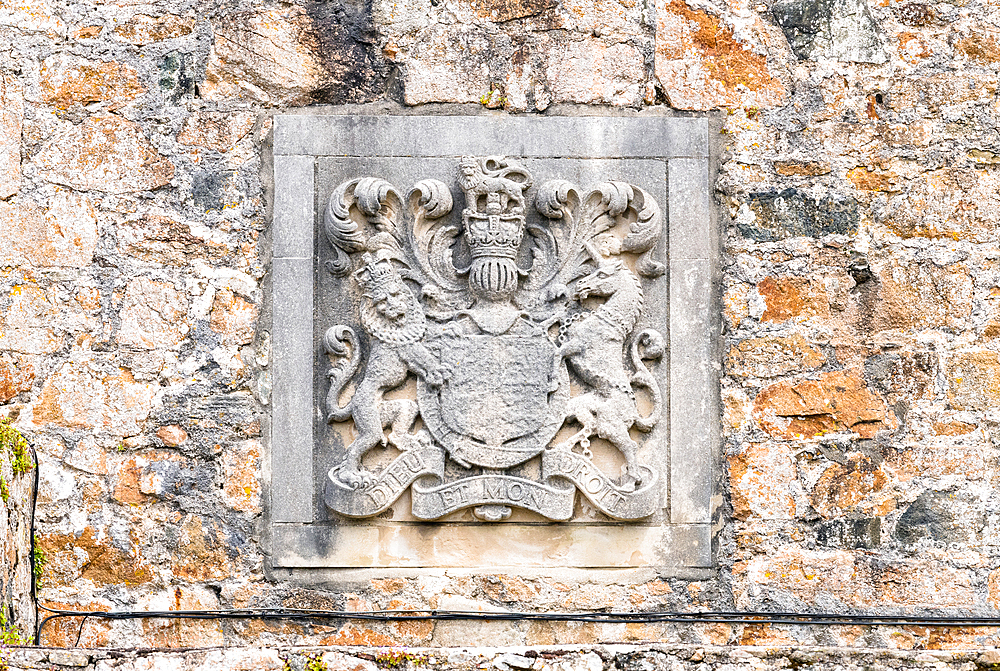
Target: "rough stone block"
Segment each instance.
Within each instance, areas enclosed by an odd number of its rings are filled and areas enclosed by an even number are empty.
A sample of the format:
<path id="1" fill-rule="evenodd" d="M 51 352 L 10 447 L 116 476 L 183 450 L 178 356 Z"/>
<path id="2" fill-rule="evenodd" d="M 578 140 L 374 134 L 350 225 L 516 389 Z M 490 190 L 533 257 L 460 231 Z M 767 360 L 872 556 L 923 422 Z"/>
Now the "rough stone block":
<path id="1" fill-rule="evenodd" d="M 487 55 L 496 48 L 488 31 L 475 27 L 462 27 L 454 31 L 438 27 L 427 31 L 408 49 L 405 56 L 396 57 L 406 66 L 406 77 L 404 81 L 404 99 L 409 106 L 431 102 L 475 103 L 490 92 L 490 72 Z M 456 53 L 464 55 L 461 59 L 455 59 L 450 56 Z"/>
<path id="2" fill-rule="evenodd" d="M 777 443 L 752 444 L 739 454 L 729 458 L 729 477 L 733 499 L 733 515 L 738 519 L 746 519 L 751 516 L 763 519 L 793 519 L 796 509 L 793 491 L 797 478 L 796 468 L 787 446 Z"/>
<path id="3" fill-rule="evenodd" d="M 254 337 L 257 312 L 256 306 L 227 288 L 216 292 L 210 316 L 210 326 L 219 336 L 219 343 L 225 346 L 249 344 Z"/>
<path id="4" fill-rule="evenodd" d="M 9 0 L 0 5 L 0 26 L 6 26 L 30 34 L 40 34 L 52 38 L 66 35 L 66 25 L 56 12 L 54 12 L 51 4 L 45 0 Z"/>
<path id="5" fill-rule="evenodd" d="M 49 662 L 63 666 L 74 667 L 86 667 L 90 662 L 90 657 L 86 654 L 75 651 L 66 651 L 54 650 L 49 653 L 48 658 Z"/>
<path id="6" fill-rule="evenodd" d="M 146 619 L 142 621 L 143 636 L 159 647 L 188 647 L 195 648 L 220 647 L 224 641 L 221 622 L 217 620 L 190 620 Z M 202 610 L 217 609 L 219 605 L 217 596 L 210 590 L 202 586 L 178 587 L 152 593 L 139 599 L 137 607 L 146 610 Z"/>
<path id="7" fill-rule="evenodd" d="M 227 553 L 233 551 L 233 547 L 220 538 L 221 527 L 217 521 L 202 518 L 197 515 L 187 515 L 180 523 L 178 533 L 177 550 L 170 560 L 172 574 L 180 579 L 193 582 L 199 582 L 225 579 L 228 572 L 226 567 L 231 561 Z"/>
<path id="8" fill-rule="evenodd" d="M 108 103 L 107 109 L 115 110 L 137 98 L 145 92 L 134 69 L 124 64 L 113 61 L 93 61 L 63 54 L 58 54 L 47 59 L 42 63 L 40 87 L 44 101 L 60 109 L 66 109 L 74 105 L 86 105 L 98 102 Z"/>
<path id="9" fill-rule="evenodd" d="M 775 172 L 779 175 L 786 176 L 817 176 L 831 173 L 831 167 L 828 162 L 793 160 L 774 161 Z"/>
<path id="10" fill-rule="evenodd" d="M 79 126 L 68 122 L 62 124 L 34 158 L 44 179 L 80 190 L 95 190 L 110 193 L 128 193 L 159 188 L 169 183 L 174 173 L 174 167 L 170 161 L 159 154 L 146 137 L 140 126 L 114 114 L 99 114 L 87 117 Z"/>
<path id="11" fill-rule="evenodd" d="M 639 106 L 645 93 L 646 72 L 643 56 L 640 50 L 629 44 L 610 44 L 598 39 L 568 42 L 550 54 L 546 72 L 551 101 L 593 104 L 607 104 L 619 106 Z"/>
<path id="12" fill-rule="evenodd" d="M 878 300 L 871 311 L 869 326 L 872 330 L 945 328 L 958 329 L 965 325 L 973 312 L 973 281 L 965 265 L 960 263 L 950 264 L 944 271 L 932 263 L 908 263 L 901 259 L 873 259 L 871 266 L 877 281 L 876 288 Z"/>
<path id="13" fill-rule="evenodd" d="M 882 221 L 891 230 L 903 238 L 918 238 L 964 240 L 976 242 L 994 241 L 1000 231 L 1000 174 L 995 170 L 979 170 L 967 168 L 946 168 L 921 174 L 904 189 L 890 198 L 882 212 Z"/>
<path id="14" fill-rule="evenodd" d="M 784 32 L 795 54 L 801 59 L 819 60 L 824 59 L 869 63 L 885 63 L 887 58 L 882 45 L 882 35 L 865 0 L 784 0 L 771 7 L 772 14 Z"/>
<path id="15" fill-rule="evenodd" d="M 183 144 L 202 147 L 223 153 L 235 148 L 236 143 L 246 136 L 253 128 L 256 118 L 253 114 L 241 113 L 197 112 L 187 118 L 181 131 L 177 137 L 177 141 Z"/>
<path id="16" fill-rule="evenodd" d="M 159 385 L 136 382 L 129 371 L 121 370 L 115 375 L 107 375 L 85 363 L 75 364 L 67 363 L 58 369 L 46 380 L 38 400 L 33 404 L 32 423 L 39 428 L 49 425 L 88 429 L 120 436 L 132 436 L 140 432 L 142 423 L 149 415 Z"/>
<path id="17" fill-rule="evenodd" d="M 810 489 L 808 494 L 811 505 L 823 517 L 830 518 L 848 515 L 856 517 L 883 514 L 895 506 L 891 491 L 887 491 L 891 486 L 891 474 L 881 467 L 877 460 L 862 452 L 853 452 L 846 454 L 841 463 L 829 464 Z"/>
<path id="18" fill-rule="evenodd" d="M 144 261 L 175 266 L 182 266 L 197 260 L 219 261 L 233 256 L 229 246 L 214 235 L 212 230 L 154 212 L 146 212 L 117 223 L 117 239 L 121 252 Z"/>
<path id="19" fill-rule="evenodd" d="M 32 358 L 13 355 L 1 355 L 0 360 L 0 403 L 5 403 L 14 398 L 20 393 L 31 389 L 35 376 L 35 371 L 32 362 Z"/>
<path id="20" fill-rule="evenodd" d="M 14 199 L 10 202 L 0 202 L 0 263 L 24 263 L 37 267 L 86 267 L 91 263 L 98 238 L 96 214 L 91 201 L 87 196 L 69 191 L 60 191 L 51 200 L 45 209 L 35 206 L 31 201 Z"/>
<path id="21" fill-rule="evenodd" d="M 16 193 L 20 189 L 21 175 L 21 139 L 24 108 L 22 85 L 11 75 L 1 75 L 0 80 L 0 199 L 6 198 Z"/>
<path id="22" fill-rule="evenodd" d="M 53 352 L 61 347 L 61 340 L 54 331 L 52 322 L 58 315 L 54 305 L 41 287 L 29 284 L 13 286 L 8 296 L 1 299 L 5 309 L 0 314 L 0 349 L 27 354 L 41 354 Z"/>
<path id="23" fill-rule="evenodd" d="M 117 335 L 117 341 L 124 345 L 148 349 L 176 346 L 183 340 L 189 328 L 184 318 L 187 313 L 187 305 L 184 296 L 174 288 L 172 284 L 140 278 L 132 281 L 126 287 L 120 312 L 121 327 Z"/>
<path id="24" fill-rule="evenodd" d="M 112 465 L 108 451 L 98 445 L 92 437 L 87 437 L 77 443 L 75 447 L 67 452 L 64 458 L 66 464 L 81 471 L 97 475 L 108 475 L 111 471 Z"/>
<path id="25" fill-rule="evenodd" d="M 858 204 L 853 197 L 840 193 L 833 193 L 817 198 L 792 188 L 777 193 L 751 193 L 748 202 L 740 205 L 735 220 L 740 232 L 746 237 L 763 242 L 778 240 L 799 236 L 820 237 L 832 234 L 854 234 L 859 224 Z"/>
<path id="26" fill-rule="evenodd" d="M 970 581 L 971 571 L 966 568 L 952 568 L 932 558 L 920 558 L 873 564 L 862 554 L 845 551 L 811 550 L 788 545 L 766 555 L 758 556 L 737 567 L 734 573 L 734 593 L 738 607 L 747 602 L 752 590 L 767 589 L 785 598 L 794 598 L 808 604 L 817 604 L 819 600 L 831 598 L 855 607 L 884 607 L 888 605 L 899 607 L 970 607 L 976 600 L 976 590 Z"/>
<path id="27" fill-rule="evenodd" d="M 960 73 L 956 72 L 942 73 L 926 76 L 897 77 L 891 80 L 888 90 L 888 106 L 896 111 L 914 110 L 923 115 L 939 113 L 944 108 L 978 102 L 988 101 L 997 91 L 999 79 L 995 74 L 967 71 Z M 930 7 L 930 5 L 918 5 L 914 2 L 910 6 Z"/>
<path id="28" fill-rule="evenodd" d="M 318 51 L 319 47 L 309 16 L 299 7 L 288 6 L 226 16 L 214 24 L 215 37 L 202 86 L 203 95 L 210 100 L 245 97 L 267 104 L 304 104 L 323 81 L 324 70 Z"/>
<path id="29" fill-rule="evenodd" d="M 478 25 L 467 25 L 459 28 L 438 26 L 422 31 L 413 39 L 401 35 L 385 47 L 388 57 L 404 66 L 403 89 L 406 103 L 412 105 L 434 102 L 479 103 L 491 109 L 502 108 L 512 111 L 521 111 L 531 108 L 542 111 L 552 104 L 560 102 L 638 106 L 647 92 L 647 75 L 641 49 L 629 43 L 601 38 L 603 27 L 592 37 L 568 39 L 557 33 L 542 34 L 516 46 L 507 36 Z"/>
<path id="30" fill-rule="evenodd" d="M 955 353 L 948 364 L 948 402 L 954 408 L 960 410 L 986 410 L 1000 405 L 1000 356 L 995 352 L 986 350 Z"/>
<path id="31" fill-rule="evenodd" d="M 230 649 L 206 652 L 201 660 L 195 660 L 190 667 L 191 671 L 214 671 L 218 669 L 223 669 L 235 671 L 281 671 L 288 667 L 278 650 L 272 649 Z M 328 666 L 331 671 L 335 671 L 336 667 Z M 349 671 L 354 671 L 355 667 L 351 667 Z"/>
<path id="32" fill-rule="evenodd" d="M 904 509 L 895 526 L 894 535 L 899 541 L 911 547 L 918 546 L 922 540 L 947 544 L 956 543 L 961 544 L 973 540 L 985 523 L 985 515 L 975 513 L 968 509 L 961 493 L 957 495 L 953 492 L 926 490 Z"/>
<path id="33" fill-rule="evenodd" d="M 769 337 L 755 338 L 742 341 L 731 347 L 727 361 L 727 373 L 740 377 L 777 377 L 791 373 L 807 371 L 822 366 L 826 359 L 820 350 L 810 344 L 799 334 L 788 337 Z"/>
<path id="34" fill-rule="evenodd" d="M 180 445 L 187 440 L 188 435 L 182 427 L 175 425 L 167 425 L 159 428 L 156 433 L 157 437 L 168 447 L 175 447 Z"/>
<path id="35" fill-rule="evenodd" d="M 853 431 L 866 438 L 871 438 L 880 429 L 893 427 L 894 421 L 887 411 L 884 400 L 870 391 L 857 371 L 837 371 L 818 375 L 818 379 L 799 382 L 780 382 L 762 389 L 755 400 L 754 411 L 762 427 L 772 435 L 785 438 L 814 438 L 830 432 Z"/>
<path id="36" fill-rule="evenodd" d="M 988 575 L 988 591 L 987 602 L 995 609 L 1000 609 L 1000 569 L 995 569 Z M 1000 663 L 1000 654 L 997 654 L 997 660 L 991 663 Z"/>
<path id="37" fill-rule="evenodd" d="M 757 284 L 757 292 L 763 299 L 765 308 L 760 318 L 762 322 L 782 322 L 790 320 L 800 321 L 814 317 L 828 317 L 830 313 L 829 298 L 826 293 L 825 288 L 808 278 L 790 277 L 766 277 Z"/>
<path id="38" fill-rule="evenodd" d="M 981 27 L 967 37 L 957 41 L 955 46 L 957 51 L 973 62 L 985 65 L 991 65 L 1000 61 L 1000 41 L 995 32 L 989 28 Z"/>
<path id="39" fill-rule="evenodd" d="M 184 36 L 192 33 L 195 23 L 193 18 L 168 14 L 160 16 L 152 16 L 141 14 L 135 14 L 126 21 L 114 27 L 113 31 L 116 38 L 122 41 L 140 46 Z"/>
<path id="40" fill-rule="evenodd" d="M 139 557 L 115 547 L 109 538 L 98 536 L 98 532 L 92 527 L 86 527 L 78 534 L 72 533 L 64 534 L 56 533 L 39 535 L 38 546 L 49 560 L 47 567 L 52 578 L 70 584 L 79 578 L 86 579 L 100 585 L 130 584 L 134 585 L 148 583 L 154 578 L 148 564 Z M 93 610 L 108 610 L 107 606 L 102 604 Z M 81 609 L 77 604 L 69 608 Z"/>
<path id="41" fill-rule="evenodd" d="M 656 0 L 655 72 L 658 83 L 674 108 L 690 110 L 705 110 L 734 105 L 769 107 L 780 105 L 786 96 L 782 81 L 771 74 L 766 57 L 759 52 L 764 30 L 760 24 L 743 29 L 747 34 L 737 35 L 732 24 L 713 12 L 691 8 L 682 0 Z"/>
<path id="42" fill-rule="evenodd" d="M 226 452 L 222 465 L 225 484 L 224 495 L 227 505 L 242 512 L 257 513 L 261 508 L 261 484 L 259 476 L 261 461 L 261 446 L 257 439 L 241 443 L 234 449 Z"/>

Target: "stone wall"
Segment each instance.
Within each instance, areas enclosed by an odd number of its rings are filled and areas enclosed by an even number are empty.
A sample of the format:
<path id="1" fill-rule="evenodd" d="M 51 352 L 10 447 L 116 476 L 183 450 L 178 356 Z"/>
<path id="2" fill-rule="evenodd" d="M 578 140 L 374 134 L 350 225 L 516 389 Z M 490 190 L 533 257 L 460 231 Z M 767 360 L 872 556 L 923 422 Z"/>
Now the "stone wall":
<path id="1" fill-rule="evenodd" d="M 34 466 L 29 446 L 22 436 L 5 421 L 0 420 L 0 644 L 29 642 L 35 625 L 35 608 L 31 593 L 32 578 L 31 537 L 31 502 L 34 483 Z"/>
<path id="2" fill-rule="evenodd" d="M 48 671 L 149 671 L 153 669 L 181 669 L 191 671 L 237 670 L 242 671 L 362 671 L 432 669 L 443 671 L 465 671 L 488 668 L 503 671 L 630 671 L 639 669 L 668 668 L 678 671 L 698 670 L 765 671 L 791 668 L 812 671 L 836 668 L 844 671 L 893 669 L 899 671 L 933 668 L 943 670 L 982 670 L 995 668 L 1000 658 L 995 650 L 982 652 L 916 651 L 890 651 L 859 648 L 766 648 L 758 647 L 730 648 L 654 645 L 606 645 L 504 649 L 490 648 L 413 648 L 408 650 L 304 647 L 269 648 L 265 647 L 172 652 L 167 651 L 75 650 L 35 648 L 8 651 L 10 671 L 41 669 Z"/>
<path id="3" fill-rule="evenodd" d="M 998 466 L 1000 339 L 1000 97 L 1000 6 L 993 0 L 848 0 L 350 0 L 339 2 L 0 0 L 0 410 L 38 446 L 41 480 L 36 528 L 46 563 L 38 594 L 45 605 L 94 610 L 281 606 L 341 609 L 401 608 L 565 610 L 745 609 L 996 614 L 1000 604 Z M 720 455 L 717 575 L 707 580 L 662 579 L 654 573 L 513 575 L 456 570 L 422 578 L 358 574 L 349 591 L 300 588 L 265 576 L 261 429 L 268 398 L 269 337 L 259 323 L 267 265 L 268 162 L 263 159 L 274 112 L 324 103 L 369 113 L 638 114 L 651 107 L 711 113 L 720 119 L 722 152 L 715 192 L 725 218 L 722 297 L 725 454 Z M 77 618 L 49 624 L 42 640 L 51 645 L 185 646 L 230 644 L 507 645 L 662 639 L 714 644 L 816 643 L 928 649 L 998 644 L 998 629 L 553 624 L 483 625 L 457 622 L 321 625 Z"/>

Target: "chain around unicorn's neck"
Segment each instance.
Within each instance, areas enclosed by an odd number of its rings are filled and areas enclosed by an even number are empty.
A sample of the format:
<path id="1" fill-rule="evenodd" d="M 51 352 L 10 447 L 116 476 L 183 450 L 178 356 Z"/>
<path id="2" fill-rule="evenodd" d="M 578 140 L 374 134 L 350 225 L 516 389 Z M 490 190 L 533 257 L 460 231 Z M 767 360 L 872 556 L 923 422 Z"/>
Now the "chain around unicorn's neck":
<path id="1" fill-rule="evenodd" d="M 643 305 L 643 295 L 638 278 L 626 268 L 622 267 L 613 277 L 617 287 L 607 300 L 595 313 L 601 319 L 618 330 L 623 338 L 629 333 L 637 321 Z"/>

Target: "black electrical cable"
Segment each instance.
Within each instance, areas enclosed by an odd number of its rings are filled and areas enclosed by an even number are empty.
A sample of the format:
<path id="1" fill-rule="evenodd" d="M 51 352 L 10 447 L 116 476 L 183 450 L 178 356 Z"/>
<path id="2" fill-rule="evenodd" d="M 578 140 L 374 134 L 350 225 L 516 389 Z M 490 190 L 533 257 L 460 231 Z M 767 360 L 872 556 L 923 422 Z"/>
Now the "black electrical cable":
<path id="1" fill-rule="evenodd" d="M 172 611 L 125 611 L 121 612 L 60 610 L 38 605 L 51 614 L 39 623 L 36 639 L 37 645 L 44 625 L 51 620 L 64 617 L 104 618 L 113 620 L 151 618 L 178 619 L 340 620 L 401 621 L 408 620 L 524 621 L 529 620 L 608 623 L 737 624 L 774 624 L 797 625 L 964 627 L 978 626 L 1000 627 L 1000 617 L 919 616 L 915 615 L 860 615 L 816 613 L 758 612 L 677 612 L 665 611 L 572 613 L 560 612 L 496 612 L 437 610 L 413 611 L 391 610 L 363 611 L 335 611 L 279 608 Z"/>
<path id="2" fill-rule="evenodd" d="M 175 611 L 82 611 L 55 609 L 42 605 L 37 598 L 34 521 L 39 484 L 39 462 L 34 446 L 28 442 L 35 464 L 35 473 L 31 509 L 31 593 L 37 608 L 52 614 L 38 622 L 33 643 L 39 646 L 43 627 L 51 620 L 68 617 L 81 617 L 80 635 L 87 617 L 115 620 L 156 618 L 169 619 L 249 619 L 272 620 L 348 620 L 393 621 L 418 620 L 515 621 L 534 620 L 563 622 L 706 624 L 763 624 L 853 626 L 991 627 L 1000 627 L 1000 617 L 893 615 L 853 615 L 849 614 L 731 611 L 705 611 L 683 612 L 662 611 L 569 613 L 565 612 L 489 612 L 427 609 L 408 611 L 397 610 L 339 611 L 281 608 L 228 609 Z"/>

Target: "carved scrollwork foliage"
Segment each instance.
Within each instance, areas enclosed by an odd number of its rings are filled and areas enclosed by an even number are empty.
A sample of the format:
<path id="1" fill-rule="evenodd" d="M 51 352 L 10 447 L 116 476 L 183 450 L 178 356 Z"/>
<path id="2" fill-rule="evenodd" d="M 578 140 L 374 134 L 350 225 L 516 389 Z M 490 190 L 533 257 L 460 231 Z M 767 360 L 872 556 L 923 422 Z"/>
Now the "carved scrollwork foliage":
<path id="1" fill-rule="evenodd" d="M 379 177 L 362 177 L 340 184 L 331 194 L 324 215 L 328 271 L 352 285 L 358 298 L 353 322 L 330 325 L 323 342 L 329 362 L 325 415 L 330 424 L 353 421 L 354 437 L 328 475 L 324 497 L 328 508 L 346 516 L 367 517 L 382 512 L 410 487 L 413 516 L 431 520 L 468 508 L 483 522 L 507 519 L 515 507 L 558 521 L 573 516 L 577 490 L 598 510 L 613 518 L 633 521 L 653 514 L 659 505 L 659 468 L 640 460 L 640 444 L 629 431 L 650 432 L 659 423 L 663 402 L 655 370 L 665 350 L 662 334 L 642 322 L 645 284 L 664 274 L 664 264 L 657 257 L 664 224 L 659 206 L 647 191 L 622 181 L 607 181 L 585 192 L 566 180 L 547 180 L 533 190 L 533 175 L 515 159 L 494 156 L 461 158 L 456 165 L 455 182 L 465 195 L 461 210 L 452 217 L 455 204 L 450 186 L 436 179 L 421 179 L 405 193 Z M 593 451 L 598 443 L 617 452 L 624 465 L 620 474 L 610 474 L 597 467 Z M 363 464 L 365 453 L 387 444 L 400 452 L 390 464 L 374 471 Z M 413 395 L 388 391 L 416 386 Z"/>

